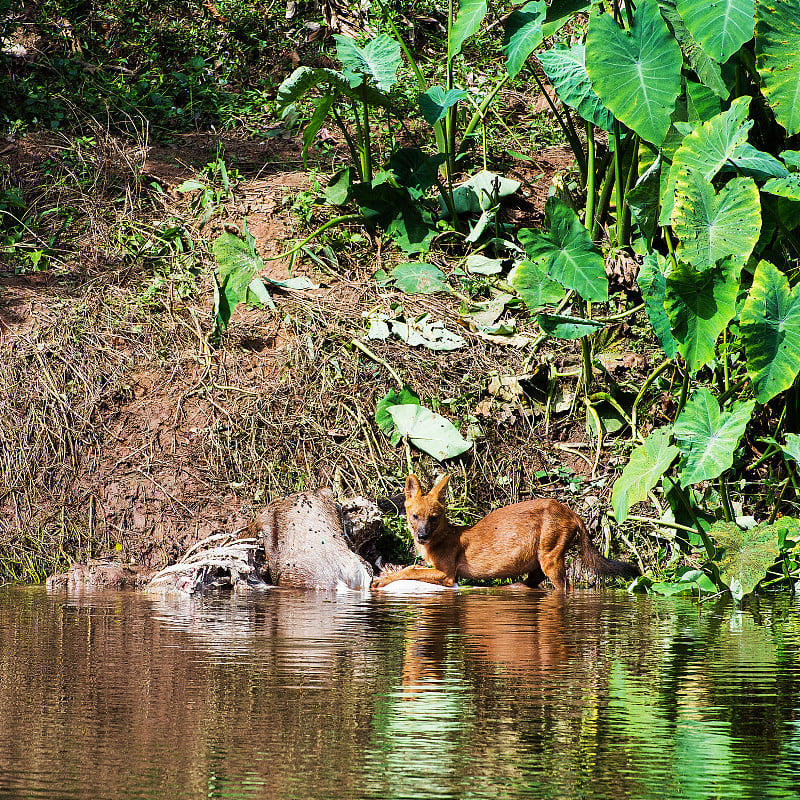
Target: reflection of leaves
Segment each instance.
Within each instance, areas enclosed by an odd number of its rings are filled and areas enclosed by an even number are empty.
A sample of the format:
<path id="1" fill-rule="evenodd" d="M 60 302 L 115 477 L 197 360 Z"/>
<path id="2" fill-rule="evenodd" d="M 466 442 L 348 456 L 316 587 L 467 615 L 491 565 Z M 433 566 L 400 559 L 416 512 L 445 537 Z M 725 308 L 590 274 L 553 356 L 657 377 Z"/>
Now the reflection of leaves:
<path id="1" fill-rule="evenodd" d="M 729 586 L 737 599 L 752 592 L 779 556 L 779 529 L 786 530 L 790 528 L 797 530 L 800 526 L 797 520 L 787 518 L 772 524 L 764 523 L 748 530 L 744 530 L 734 523 L 718 522 L 711 527 L 710 534 L 718 546 L 725 550 L 718 564 L 721 579 Z"/>

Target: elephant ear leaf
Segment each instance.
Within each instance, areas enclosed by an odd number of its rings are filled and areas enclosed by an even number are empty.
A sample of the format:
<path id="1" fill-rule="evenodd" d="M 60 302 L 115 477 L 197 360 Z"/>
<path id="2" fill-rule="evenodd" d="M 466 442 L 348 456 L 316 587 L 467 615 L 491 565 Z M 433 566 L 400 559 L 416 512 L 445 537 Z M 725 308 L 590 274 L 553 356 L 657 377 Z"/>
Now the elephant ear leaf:
<path id="1" fill-rule="evenodd" d="M 780 554 L 780 535 L 782 531 L 785 540 L 787 527 L 795 534 L 798 530 L 798 521 L 791 519 L 783 519 L 773 524 L 762 523 L 746 531 L 733 523 L 717 522 L 711 528 L 709 532 L 718 547 L 723 548 L 723 554 L 718 564 L 720 577 L 737 600 L 744 596 L 753 592 L 758 584 L 763 579 Z"/>
<path id="2" fill-rule="evenodd" d="M 722 2 L 698 2 L 694 0 L 677 0 L 677 10 L 695 40 L 709 57 L 721 64 L 725 62 L 753 37 L 755 18 L 754 0 L 726 0 Z M 769 4 L 773 9 L 775 4 Z"/>
<path id="3" fill-rule="evenodd" d="M 783 0 L 779 2 L 758 2 L 757 7 L 757 19 L 755 33 L 755 48 L 757 69 L 762 82 L 763 92 L 775 115 L 776 120 L 785 128 L 789 136 L 800 133 L 800 0 Z"/>
<path id="4" fill-rule="evenodd" d="M 643 0 L 636 9 L 630 32 L 623 31 L 610 14 L 593 14 L 590 18 L 587 35 L 585 63 L 593 88 L 603 103 L 622 123 L 631 128 L 645 140 L 659 146 L 663 143 L 670 126 L 670 118 L 680 91 L 682 58 L 681 50 L 660 13 L 657 0 Z"/>
<path id="5" fill-rule="evenodd" d="M 800 285 L 790 289 L 787 277 L 769 262 L 761 261 L 756 270 L 751 288 L 741 313 L 740 327 L 744 343 L 748 370 L 756 398 L 760 403 L 765 403 L 791 386 L 800 370 Z"/>
<path id="6" fill-rule="evenodd" d="M 672 431 L 668 428 L 662 428 L 652 432 L 640 447 L 635 449 L 620 478 L 615 482 L 612 493 L 612 506 L 617 523 L 622 523 L 627 517 L 631 506 L 646 499 L 649 493 L 655 486 L 672 463 L 679 452 L 678 448 L 668 442 Z"/>
<path id="7" fill-rule="evenodd" d="M 730 412 L 722 412 L 717 400 L 709 390 L 702 386 L 687 403 L 673 427 L 674 437 L 682 456 L 679 466 L 679 478 L 682 486 L 716 478 L 732 466 L 734 453 L 749 421 L 755 404 L 754 400 L 734 405 Z"/>

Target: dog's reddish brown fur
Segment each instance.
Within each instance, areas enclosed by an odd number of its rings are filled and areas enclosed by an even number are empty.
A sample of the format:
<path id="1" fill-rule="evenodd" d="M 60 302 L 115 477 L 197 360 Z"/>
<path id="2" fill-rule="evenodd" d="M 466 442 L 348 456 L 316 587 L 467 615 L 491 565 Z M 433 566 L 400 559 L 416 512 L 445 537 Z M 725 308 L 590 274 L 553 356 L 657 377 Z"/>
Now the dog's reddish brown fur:
<path id="1" fill-rule="evenodd" d="M 595 574 L 633 578 L 641 572 L 631 563 L 606 559 L 591 541 L 582 519 L 564 505 L 552 499 L 532 500 L 497 509 L 472 526 L 454 526 L 446 519 L 445 494 L 449 476 L 441 477 L 428 495 L 423 493 L 417 476 L 409 475 L 405 485 L 405 505 L 408 523 L 418 552 L 432 568 L 412 566 L 379 577 L 371 584 L 376 589 L 401 579 L 418 580 L 451 587 L 457 578 L 470 579 L 516 578 L 527 574 L 526 584 L 536 586 L 547 576 L 558 590 L 569 590 L 564 555 L 574 543 L 580 543 L 583 565 Z"/>

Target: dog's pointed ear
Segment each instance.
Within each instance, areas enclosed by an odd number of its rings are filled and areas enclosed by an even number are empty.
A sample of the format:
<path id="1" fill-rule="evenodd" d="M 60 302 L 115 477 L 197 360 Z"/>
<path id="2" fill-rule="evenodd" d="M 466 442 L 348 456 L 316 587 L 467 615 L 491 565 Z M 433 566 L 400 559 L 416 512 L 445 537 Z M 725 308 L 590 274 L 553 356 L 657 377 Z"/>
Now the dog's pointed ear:
<path id="1" fill-rule="evenodd" d="M 405 497 L 407 501 L 412 500 L 418 497 L 423 493 L 418 479 L 415 475 L 411 474 L 407 478 L 405 484 Z"/>
<path id="2" fill-rule="evenodd" d="M 446 489 L 450 479 L 450 475 L 443 475 L 435 484 L 431 492 L 432 495 L 436 496 L 438 501 L 443 504 L 445 504 Z"/>

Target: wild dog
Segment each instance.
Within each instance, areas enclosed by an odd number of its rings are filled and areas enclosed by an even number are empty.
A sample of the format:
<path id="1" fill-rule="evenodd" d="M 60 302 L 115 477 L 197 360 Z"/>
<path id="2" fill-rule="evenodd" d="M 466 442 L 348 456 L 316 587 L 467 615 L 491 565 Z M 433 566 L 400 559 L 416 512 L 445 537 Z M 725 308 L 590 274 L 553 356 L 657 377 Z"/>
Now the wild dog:
<path id="1" fill-rule="evenodd" d="M 417 551 L 430 567 L 410 566 L 376 578 L 372 583 L 372 588 L 381 588 L 395 581 L 409 579 L 452 587 L 457 579 L 492 579 L 525 577 L 527 586 L 538 586 L 547 576 L 559 592 L 570 589 L 566 573 L 565 554 L 575 543 L 579 543 L 583 565 L 596 575 L 634 578 L 641 573 L 634 564 L 606 559 L 591 541 L 583 520 L 566 506 L 552 499 L 530 500 L 497 509 L 472 526 L 455 526 L 446 517 L 445 494 L 449 476 L 442 476 L 428 494 L 423 494 L 418 478 L 412 474 L 405 481 L 405 507 L 407 519 Z"/>

